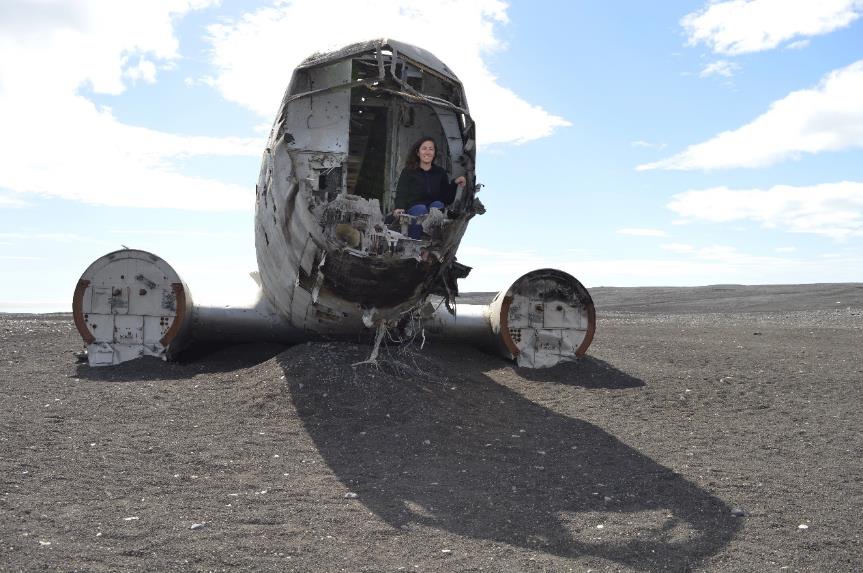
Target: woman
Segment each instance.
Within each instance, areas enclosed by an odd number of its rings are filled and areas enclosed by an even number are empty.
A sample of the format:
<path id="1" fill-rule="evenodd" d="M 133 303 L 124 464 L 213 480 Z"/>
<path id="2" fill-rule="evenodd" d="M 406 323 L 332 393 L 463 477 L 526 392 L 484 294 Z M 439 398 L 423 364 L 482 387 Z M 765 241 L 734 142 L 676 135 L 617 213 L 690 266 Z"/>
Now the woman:
<path id="1" fill-rule="evenodd" d="M 450 182 L 446 170 L 433 163 L 436 156 L 436 147 L 434 139 L 424 136 L 413 144 L 405 162 L 405 167 L 399 177 L 393 213 L 397 216 L 405 212 L 409 215 L 418 216 L 427 214 L 430 208 L 442 209 L 454 200 L 458 186 L 465 185 L 466 181 L 465 176 L 459 176 Z"/>

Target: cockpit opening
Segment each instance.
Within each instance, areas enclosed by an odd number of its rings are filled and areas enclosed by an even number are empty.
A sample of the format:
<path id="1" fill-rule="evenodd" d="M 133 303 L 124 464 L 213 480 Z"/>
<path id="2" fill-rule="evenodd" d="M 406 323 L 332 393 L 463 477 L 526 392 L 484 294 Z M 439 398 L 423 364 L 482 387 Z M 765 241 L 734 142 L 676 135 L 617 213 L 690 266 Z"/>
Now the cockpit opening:
<path id="1" fill-rule="evenodd" d="M 473 198 L 474 130 L 460 83 L 451 71 L 431 54 L 405 44 L 374 42 L 347 47 L 338 52 L 311 57 L 296 69 L 278 116 L 258 188 L 261 208 L 266 208 L 272 199 L 267 193 L 274 179 L 292 181 L 283 212 L 279 211 L 286 244 L 303 242 L 297 287 L 311 293 L 314 301 L 321 288 L 334 290 L 346 299 L 379 307 L 417 289 L 450 296 L 455 290 L 455 276 L 466 271 L 454 261 L 455 250 L 470 218 L 485 209 Z M 434 140 L 436 152 L 435 164 L 445 171 L 451 185 L 460 177 L 468 183 L 455 201 L 448 194 L 439 209 L 432 200 L 425 213 L 394 212 L 399 178 L 414 143 L 427 135 Z M 275 201 L 271 218 L 278 226 Z M 380 281 L 381 273 L 389 275 L 389 281 Z"/>
<path id="2" fill-rule="evenodd" d="M 347 193 L 369 199 L 377 199 L 384 213 L 391 212 L 395 198 L 396 183 L 411 145 L 420 137 L 428 134 L 436 140 L 438 148 L 438 164 L 450 173 L 451 161 L 447 135 L 433 105 L 418 98 L 408 99 L 412 92 L 419 94 L 430 94 L 447 100 L 455 99 L 453 86 L 407 62 L 399 62 L 381 79 L 378 59 L 371 55 L 364 58 L 355 58 L 352 63 L 352 77 L 355 87 L 351 88 L 349 134 L 346 185 Z M 449 135 L 461 138 L 461 133 Z"/>

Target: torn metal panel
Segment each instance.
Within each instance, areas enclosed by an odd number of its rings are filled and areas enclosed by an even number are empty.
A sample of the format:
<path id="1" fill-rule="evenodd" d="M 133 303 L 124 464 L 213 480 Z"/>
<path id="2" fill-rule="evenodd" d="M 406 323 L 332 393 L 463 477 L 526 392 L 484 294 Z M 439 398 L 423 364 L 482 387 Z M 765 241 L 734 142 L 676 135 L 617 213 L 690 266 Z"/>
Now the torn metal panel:
<path id="1" fill-rule="evenodd" d="M 459 242 L 476 211 L 471 208 L 437 211 L 418 218 L 389 218 L 397 179 L 410 145 L 421 135 L 431 134 L 439 141 L 439 161 L 454 177 L 464 174 L 470 183 L 467 194 L 473 194 L 472 127 L 461 82 L 441 62 L 423 50 L 383 39 L 347 47 L 335 53 L 314 55 L 297 68 L 283 99 L 261 168 L 258 191 L 256 222 L 256 242 L 261 283 L 277 309 L 298 327 L 316 331 L 321 328 L 332 334 L 336 328 L 323 327 L 306 310 L 307 304 L 336 309 L 347 324 L 361 323 L 362 307 L 378 307 L 379 320 L 394 320 L 432 292 L 455 293 L 452 268 Z M 420 225 L 424 234 L 418 238 L 408 236 L 408 225 Z"/>

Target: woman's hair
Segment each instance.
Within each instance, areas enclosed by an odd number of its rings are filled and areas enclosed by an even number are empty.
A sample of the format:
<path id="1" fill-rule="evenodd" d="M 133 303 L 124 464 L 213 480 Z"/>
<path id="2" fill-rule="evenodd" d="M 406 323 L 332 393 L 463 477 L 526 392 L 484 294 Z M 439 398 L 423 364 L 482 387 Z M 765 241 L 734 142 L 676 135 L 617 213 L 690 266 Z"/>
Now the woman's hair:
<path id="1" fill-rule="evenodd" d="M 437 158 L 437 153 L 438 147 L 434 138 L 426 136 L 419 139 L 412 145 L 408 154 L 405 160 L 405 168 L 415 168 L 419 167 L 419 163 L 418 152 L 423 143 L 429 141 L 433 143 L 435 147 L 435 154 L 432 162 Z"/>

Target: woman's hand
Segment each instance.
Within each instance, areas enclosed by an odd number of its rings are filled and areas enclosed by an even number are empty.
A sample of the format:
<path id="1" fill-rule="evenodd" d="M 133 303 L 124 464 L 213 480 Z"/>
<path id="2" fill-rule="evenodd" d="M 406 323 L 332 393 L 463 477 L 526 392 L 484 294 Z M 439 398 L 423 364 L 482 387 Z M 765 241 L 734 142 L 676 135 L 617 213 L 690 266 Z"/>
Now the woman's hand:
<path id="1" fill-rule="evenodd" d="M 458 176 L 454 181 L 457 185 L 458 186 L 465 186 L 466 184 L 466 178 L 463 176 Z"/>

